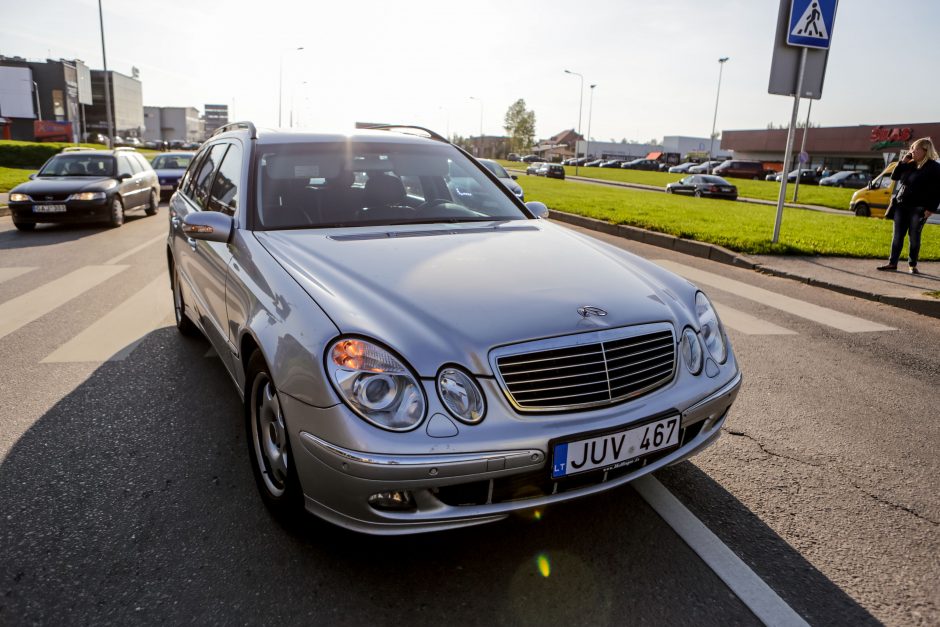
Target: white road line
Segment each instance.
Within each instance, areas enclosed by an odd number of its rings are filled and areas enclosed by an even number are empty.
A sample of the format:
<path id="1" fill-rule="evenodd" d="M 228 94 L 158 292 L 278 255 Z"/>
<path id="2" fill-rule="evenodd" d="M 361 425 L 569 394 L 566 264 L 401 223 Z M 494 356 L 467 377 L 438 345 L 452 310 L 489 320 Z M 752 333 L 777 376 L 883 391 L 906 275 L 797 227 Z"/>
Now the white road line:
<path id="1" fill-rule="evenodd" d="M 718 302 L 711 300 L 717 310 L 723 324 L 728 327 L 747 335 L 794 335 L 796 332 L 761 319 Z"/>
<path id="2" fill-rule="evenodd" d="M 13 267 L 9 268 L 0 268 L 0 284 L 6 281 L 17 277 L 36 269 L 35 267 Z"/>
<path id="3" fill-rule="evenodd" d="M 111 265 L 107 266 L 85 266 L 0 305 L 0 339 L 59 307 L 88 290 L 108 280 L 128 268 L 128 266 Z"/>
<path id="4" fill-rule="evenodd" d="M 146 334 L 158 328 L 169 325 L 173 318 L 168 275 L 162 272 L 160 277 L 153 281 L 42 360 L 44 363 L 121 361 L 129 356 Z"/>
<path id="5" fill-rule="evenodd" d="M 742 282 L 667 260 L 653 260 L 657 264 L 682 276 L 697 284 L 707 285 L 760 303 L 797 316 L 850 333 L 868 332 L 893 331 L 897 328 L 887 326 L 779 294 Z"/>
<path id="6" fill-rule="evenodd" d="M 104 265 L 108 265 L 115 264 L 132 255 L 158 242 L 166 240 L 166 234 L 163 234 L 145 242 L 105 262 Z"/>
<path id="7" fill-rule="evenodd" d="M 632 481 L 632 485 L 642 497 L 732 591 L 766 626 L 808 626 L 807 622 L 790 607 L 732 551 L 724 544 L 651 474 Z"/>

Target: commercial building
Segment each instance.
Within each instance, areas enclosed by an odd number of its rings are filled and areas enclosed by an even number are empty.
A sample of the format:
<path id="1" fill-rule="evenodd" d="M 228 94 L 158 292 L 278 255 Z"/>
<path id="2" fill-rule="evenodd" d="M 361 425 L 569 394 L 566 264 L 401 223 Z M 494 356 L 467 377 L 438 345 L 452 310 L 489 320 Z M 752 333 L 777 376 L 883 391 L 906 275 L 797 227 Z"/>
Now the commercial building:
<path id="1" fill-rule="evenodd" d="M 662 154 L 677 155 L 679 160 L 693 159 L 698 160 L 706 160 L 710 149 L 714 159 L 731 158 L 731 152 L 720 148 L 720 142 L 716 139 L 712 150 L 711 140 L 707 138 L 684 136 L 664 136 L 662 144 L 615 142 L 605 142 L 591 141 L 589 145 L 584 141 L 579 141 L 577 149 L 579 154 L 591 156 L 597 158 L 620 159 L 651 158 L 659 158 Z"/>
<path id="2" fill-rule="evenodd" d="M 205 133 L 207 137 L 218 128 L 223 126 L 229 122 L 229 112 L 228 105 L 218 104 L 204 104 L 204 113 Z"/>
<path id="3" fill-rule="evenodd" d="M 143 108 L 145 125 L 145 130 L 142 138 L 146 141 L 167 141 L 202 142 L 206 136 L 205 121 L 200 118 L 198 110 L 193 107 L 156 107 L 148 106 Z"/>
<path id="4" fill-rule="evenodd" d="M 841 170 L 861 170 L 877 174 L 890 161 L 896 158 L 898 152 L 907 148 L 912 140 L 922 137 L 933 137 L 935 141 L 940 140 L 940 123 L 885 123 L 887 124 L 809 128 L 806 138 L 806 150 L 809 158 L 808 167 Z M 756 130 L 729 130 L 722 133 L 721 148 L 733 151 L 735 158 L 782 162 L 786 147 L 787 129 L 760 129 Z M 797 129 L 794 141 L 794 154 L 798 154 L 803 140 L 803 129 Z"/>
<path id="5" fill-rule="evenodd" d="M 127 76 L 118 72 L 109 70 L 109 86 L 111 91 L 112 111 L 115 136 L 143 138 L 145 128 L 141 81 L 135 77 Z M 93 104 L 86 108 L 86 127 L 89 132 L 96 132 L 104 135 L 108 135 L 108 128 L 105 99 L 105 72 L 101 70 L 91 70 L 91 79 Z"/>
<path id="6" fill-rule="evenodd" d="M 92 89 L 88 67 L 81 60 L 63 60 L 29 61 L 21 57 L 0 57 L 0 138 L 28 141 L 37 140 L 77 141 L 81 138 L 83 126 L 82 106 L 92 104 Z"/>
<path id="7" fill-rule="evenodd" d="M 555 161 L 568 158 L 575 157 L 576 146 L 583 140 L 583 137 L 573 129 L 567 129 L 545 140 L 540 140 L 532 149 L 532 153 L 541 156 L 547 161 Z"/>

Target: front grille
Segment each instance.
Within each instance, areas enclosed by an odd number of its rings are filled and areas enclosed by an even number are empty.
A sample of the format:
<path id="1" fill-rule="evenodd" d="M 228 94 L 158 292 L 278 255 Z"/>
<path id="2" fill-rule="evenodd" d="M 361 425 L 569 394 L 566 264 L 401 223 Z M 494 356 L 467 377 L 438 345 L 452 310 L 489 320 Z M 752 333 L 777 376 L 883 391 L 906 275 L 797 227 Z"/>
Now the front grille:
<path id="1" fill-rule="evenodd" d="M 629 329 L 590 334 L 595 341 L 585 341 L 584 336 L 572 336 L 565 347 L 565 338 L 551 342 L 551 346 L 496 357 L 498 373 L 513 404 L 521 411 L 559 411 L 614 404 L 651 391 L 671 380 L 674 374 L 676 345 L 671 325 L 645 325 L 642 332 L 629 335 Z"/>
<path id="2" fill-rule="evenodd" d="M 56 193 L 54 194 L 38 194 L 30 195 L 30 199 L 35 203 L 60 202 L 65 201 L 72 193 Z"/>

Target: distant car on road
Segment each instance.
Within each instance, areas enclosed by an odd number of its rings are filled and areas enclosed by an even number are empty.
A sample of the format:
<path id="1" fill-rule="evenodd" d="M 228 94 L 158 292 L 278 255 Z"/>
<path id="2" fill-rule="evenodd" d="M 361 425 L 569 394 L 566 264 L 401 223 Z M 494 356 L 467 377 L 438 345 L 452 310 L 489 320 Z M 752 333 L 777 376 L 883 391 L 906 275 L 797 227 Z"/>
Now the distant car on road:
<path id="1" fill-rule="evenodd" d="M 651 171 L 658 171 L 660 168 L 660 162 L 650 159 L 644 159 L 636 159 L 623 163 L 620 167 L 624 169 L 646 170 Z"/>
<path id="2" fill-rule="evenodd" d="M 544 162 L 534 162 L 530 163 L 526 169 L 526 175 L 537 175 L 539 169 Z"/>
<path id="3" fill-rule="evenodd" d="M 861 171 L 842 171 L 820 179 L 819 184 L 822 186 L 843 187 L 859 189 L 867 186 L 871 179 L 869 174 Z"/>
<path id="4" fill-rule="evenodd" d="M 737 200 L 738 192 L 737 187 L 719 176 L 700 174 L 698 175 L 689 175 L 677 182 L 668 184 L 665 189 L 666 193 L 685 194 L 699 197 L 722 198 L 733 200 Z"/>
<path id="5" fill-rule="evenodd" d="M 478 161 L 503 183 L 520 201 L 524 201 L 524 192 L 522 188 L 516 181 L 516 175 L 510 175 L 498 162 L 488 159 L 478 159 Z"/>
<path id="6" fill-rule="evenodd" d="M 713 161 L 708 161 L 695 165 L 689 167 L 688 173 L 693 174 L 706 174 L 711 173 L 712 170 L 725 162 L 718 160 L 711 160 Z"/>
<path id="7" fill-rule="evenodd" d="M 169 152 L 167 153 L 162 153 L 153 158 L 151 164 L 157 174 L 159 179 L 161 200 L 165 200 L 171 196 L 178 186 L 179 182 L 186 170 L 189 166 L 195 153 L 193 152 Z"/>
<path id="8" fill-rule="evenodd" d="M 522 162 L 530 163 L 543 162 L 544 158 L 538 155 L 531 154 L 523 157 L 521 159 Z"/>

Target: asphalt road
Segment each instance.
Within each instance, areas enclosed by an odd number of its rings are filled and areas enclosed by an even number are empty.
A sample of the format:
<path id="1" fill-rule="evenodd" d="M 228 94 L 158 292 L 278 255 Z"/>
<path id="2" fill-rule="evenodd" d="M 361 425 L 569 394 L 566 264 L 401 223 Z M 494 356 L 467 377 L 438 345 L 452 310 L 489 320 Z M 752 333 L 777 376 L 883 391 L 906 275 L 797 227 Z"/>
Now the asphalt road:
<path id="1" fill-rule="evenodd" d="M 390 539 L 355 535 L 309 519 L 301 528 L 283 529 L 268 515 L 255 491 L 247 458 L 240 403 L 228 376 L 203 339 L 183 339 L 171 325 L 170 291 L 163 288 L 166 210 L 153 217 L 130 218 L 123 228 L 54 227 L 18 234 L 7 218 L 0 218 L 0 612 L 0 624 L 260 623 L 587 625 L 635 624 L 759 625 L 734 582 L 727 582 L 631 487 L 503 522 L 461 531 Z M 746 379 L 720 441 L 692 461 L 656 473 L 659 481 L 789 607 L 810 624 L 937 624 L 940 620 L 940 479 L 937 372 L 940 331 L 931 318 L 631 242 L 613 242 L 721 286 L 705 288 L 719 306 Z M 794 299 L 797 309 L 783 310 L 779 304 L 726 279 Z M 895 330 L 850 331 L 843 315 Z M 47 309 L 27 311 L 25 296 L 42 289 Z"/>

